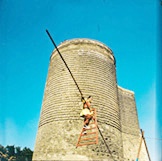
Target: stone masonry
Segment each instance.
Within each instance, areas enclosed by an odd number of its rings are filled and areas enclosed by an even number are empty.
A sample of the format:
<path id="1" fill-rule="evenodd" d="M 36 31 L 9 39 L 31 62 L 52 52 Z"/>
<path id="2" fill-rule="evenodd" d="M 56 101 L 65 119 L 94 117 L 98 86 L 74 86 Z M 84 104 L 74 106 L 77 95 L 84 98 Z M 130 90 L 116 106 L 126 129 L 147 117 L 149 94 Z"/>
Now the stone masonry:
<path id="1" fill-rule="evenodd" d="M 99 134 L 99 144 L 86 146 L 76 148 L 76 144 L 83 125 L 83 119 L 78 116 L 82 108 L 81 103 L 81 96 L 71 76 L 56 50 L 54 50 L 51 56 L 47 79 L 45 87 L 44 95 L 41 112 L 39 124 L 33 156 L 33 161 L 41 160 L 74 161 L 90 161 L 94 160 L 103 161 L 127 161 L 125 160 L 135 161 L 137 154 L 141 135 L 140 132 L 134 94 L 133 92 L 122 88 L 117 85 L 115 59 L 111 49 L 100 42 L 88 39 L 74 39 L 61 43 L 58 48 L 65 60 L 85 97 L 93 96 L 93 101 L 92 106 L 97 109 L 98 125 L 111 152 L 110 154 L 103 141 L 102 137 Z M 148 159 L 145 147 L 143 144 L 140 156 L 140 161 L 147 161 Z"/>

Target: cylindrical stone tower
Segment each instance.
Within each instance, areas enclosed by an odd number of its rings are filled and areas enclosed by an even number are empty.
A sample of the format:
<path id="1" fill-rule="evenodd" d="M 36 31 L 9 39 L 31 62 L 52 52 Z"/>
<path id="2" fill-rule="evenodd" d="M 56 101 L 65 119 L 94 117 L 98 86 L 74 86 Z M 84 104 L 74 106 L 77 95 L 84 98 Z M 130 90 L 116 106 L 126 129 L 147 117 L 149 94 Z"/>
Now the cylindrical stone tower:
<path id="1" fill-rule="evenodd" d="M 122 139 L 118 98 L 118 88 L 116 78 L 116 74 L 115 59 L 111 50 L 103 44 L 97 41 L 86 39 L 76 39 L 72 40 L 66 41 L 59 45 L 58 48 L 64 58 L 79 86 L 84 96 L 86 97 L 90 95 L 93 96 L 93 101 L 92 106 L 97 109 L 98 125 L 108 145 L 112 155 L 108 151 L 100 135 L 99 136 L 99 144 L 86 146 L 76 148 L 76 144 L 83 125 L 83 119 L 78 116 L 82 108 L 81 103 L 81 96 L 69 72 L 55 49 L 51 56 L 48 74 L 44 94 L 38 131 L 37 134 L 35 147 L 34 151 L 33 160 L 88 160 L 118 160 L 122 161 L 123 155 Z"/>

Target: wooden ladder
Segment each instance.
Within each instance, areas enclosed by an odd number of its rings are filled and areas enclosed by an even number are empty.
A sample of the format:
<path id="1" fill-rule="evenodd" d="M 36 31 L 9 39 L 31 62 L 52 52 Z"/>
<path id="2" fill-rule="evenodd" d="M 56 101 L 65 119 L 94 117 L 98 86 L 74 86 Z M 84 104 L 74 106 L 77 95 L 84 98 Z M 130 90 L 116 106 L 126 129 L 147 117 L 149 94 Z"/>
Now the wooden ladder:
<path id="1" fill-rule="evenodd" d="M 84 129 L 84 127 L 83 127 L 79 137 L 78 140 L 77 145 L 76 143 L 76 148 L 79 146 L 83 146 L 87 145 L 98 144 L 98 131 L 97 118 L 96 109 L 94 109 L 94 119 L 91 120 L 89 124 L 89 129 Z M 86 134 L 83 134 L 84 131 L 86 131 Z"/>

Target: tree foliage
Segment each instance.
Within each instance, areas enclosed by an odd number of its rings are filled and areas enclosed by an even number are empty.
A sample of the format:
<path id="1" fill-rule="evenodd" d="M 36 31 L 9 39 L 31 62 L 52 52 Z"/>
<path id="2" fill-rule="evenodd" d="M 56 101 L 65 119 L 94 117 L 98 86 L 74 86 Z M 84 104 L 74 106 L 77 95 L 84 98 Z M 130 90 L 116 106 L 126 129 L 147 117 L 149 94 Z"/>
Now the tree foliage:
<path id="1" fill-rule="evenodd" d="M 32 159 L 33 151 L 26 147 L 21 150 L 21 147 L 15 147 L 14 145 L 10 146 L 2 147 L 4 146 L 0 145 L 0 161 L 32 161 Z"/>

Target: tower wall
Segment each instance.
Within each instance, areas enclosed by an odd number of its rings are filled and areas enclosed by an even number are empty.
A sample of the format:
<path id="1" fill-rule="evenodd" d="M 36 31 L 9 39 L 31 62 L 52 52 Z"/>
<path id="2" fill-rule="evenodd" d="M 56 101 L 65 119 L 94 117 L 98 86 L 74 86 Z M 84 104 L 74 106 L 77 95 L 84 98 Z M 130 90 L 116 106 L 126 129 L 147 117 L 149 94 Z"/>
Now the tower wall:
<path id="1" fill-rule="evenodd" d="M 66 41 L 59 45 L 58 48 L 65 60 L 80 88 L 84 96 L 84 97 L 93 96 L 92 106 L 97 109 L 98 124 L 104 138 L 110 150 L 108 150 L 100 134 L 99 135 L 99 143 L 96 145 L 83 146 L 76 149 L 76 145 L 83 126 L 83 119 L 79 117 L 82 107 L 81 96 L 69 72 L 55 49 L 51 56 L 47 79 L 45 87 L 44 95 L 36 140 L 33 157 L 33 161 L 40 160 L 71 160 L 79 160 L 90 161 L 94 160 L 107 161 L 105 160 L 125 161 L 130 160 L 135 161 L 138 152 L 141 136 L 139 126 L 136 106 L 134 94 L 132 91 L 122 88 L 117 85 L 115 59 L 111 50 L 103 44 L 97 41 L 86 39 L 76 39 L 72 40 Z M 140 156 L 140 161 L 145 161 L 149 160 L 146 152 L 146 148 L 143 141 Z"/>
<path id="2" fill-rule="evenodd" d="M 123 149 L 124 161 L 128 161 L 132 160 L 132 161 L 136 159 L 137 157 L 138 152 L 140 144 L 141 136 L 139 125 L 138 117 L 137 112 L 134 94 L 134 92 L 125 89 L 118 86 L 119 100 L 120 111 L 121 121 L 122 136 L 123 142 Z M 146 148 L 143 141 L 142 146 L 140 153 L 140 158 L 139 156 L 140 161 L 149 161 L 146 151 Z"/>
<path id="3" fill-rule="evenodd" d="M 93 160 L 97 159 L 101 161 L 107 159 L 111 160 L 112 159 L 103 141 L 101 136 L 99 136 L 99 144 L 75 148 L 77 141 L 83 125 L 83 120 L 78 116 L 83 106 L 80 106 L 80 94 L 68 71 L 56 50 L 54 50 L 51 57 L 46 84 L 42 106 L 41 113 L 37 135 L 33 158 L 33 160 Z M 93 101 L 92 106 L 97 109 L 98 123 L 101 131 L 112 153 L 113 157 L 117 160 L 122 160 L 123 155 L 121 130 L 119 109 L 118 102 L 118 89 L 116 81 L 116 77 L 115 60 L 111 50 L 100 42 L 86 39 L 76 39 L 64 42 L 58 46 L 59 50 L 64 58 L 85 97 L 90 95 L 93 96 Z"/>

